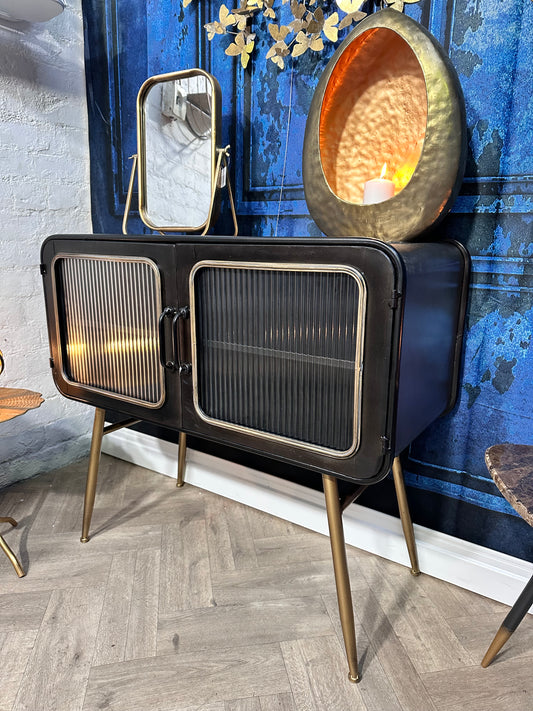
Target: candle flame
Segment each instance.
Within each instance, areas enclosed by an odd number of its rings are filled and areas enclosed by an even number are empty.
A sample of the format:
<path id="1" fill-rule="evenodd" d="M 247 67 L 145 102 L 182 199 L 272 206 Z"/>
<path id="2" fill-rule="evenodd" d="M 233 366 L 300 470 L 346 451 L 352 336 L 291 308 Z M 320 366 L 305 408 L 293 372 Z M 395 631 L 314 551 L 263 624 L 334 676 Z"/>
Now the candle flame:
<path id="1" fill-rule="evenodd" d="M 387 163 L 385 162 L 382 167 L 380 178 L 381 179 L 385 178 L 386 173 L 387 169 Z"/>
<path id="2" fill-rule="evenodd" d="M 403 160 L 400 165 L 395 166 L 395 171 L 392 177 L 397 192 L 401 191 L 410 181 L 415 171 L 420 158 L 421 152 L 422 140 L 419 140 L 415 146 L 411 148 L 410 152 L 404 151 L 402 155 Z"/>

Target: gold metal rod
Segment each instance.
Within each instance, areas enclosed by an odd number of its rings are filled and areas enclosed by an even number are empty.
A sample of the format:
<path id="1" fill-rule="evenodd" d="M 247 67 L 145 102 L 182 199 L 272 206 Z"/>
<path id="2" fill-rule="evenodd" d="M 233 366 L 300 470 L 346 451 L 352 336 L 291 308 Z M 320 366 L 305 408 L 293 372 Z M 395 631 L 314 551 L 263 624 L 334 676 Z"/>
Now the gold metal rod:
<path id="1" fill-rule="evenodd" d="M 18 560 L 15 555 L 2 536 L 0 534 L 0 549 L 2 549 L 12 564 L 19 578 L 20 577 L 24 577 L 25 573 Z"/>
<path id="2" fill-rule="evenodd" d="M 352 493 L 348 495 L 342 500 L 341 505 L 341 510 L 344 511 L 348 506 L 356 501 L 360 496 L 368 487 L 368 485 L 361 485 L 355 489 Z"/>
<path id="3" fill-rule="evenodd" d="M 177 487 L 183 487 L 185 479 L 184 479 L 186 456 L 186 434 L 180 431 L 179 436 L 179 449 L 178 458 Z"/>
<path id="4" fill-rule="evenodd" d="M 231 211 L 233 220 L 234 228 L 234 236 L 238 236 L 238 223 L 236 211 L 229 173 L 229 169 L 227 161 L 226 153 L 223 160 L 226 168 L 226 182 Z"/>
<path id="5" fill-rule="evenodd" d="M 121 422 L 111 424 L 103 428 L 103 435 L 109 434 L 116 431 L 120 429 L 130 427 L 142 421 L 140 419 L 130 418 L 132 419 L 125 420 Z"/>
<path id="6" fill-rule="evenodd" d="M 392 469 L 393 476 L 400 516 L 402 527 L 409 555 L 411 566 L 411 573 L 416 576 L 420 574 L 414 530 L 408 504 L 402 467 L 398 456 L 394 458 Z"/>
<path id="7" fill-rule="evenodd" d="M 14 527 L 16 527 L 18 524 L 16 520 L 11 517 L 0 517 L 0 523 L 9 523 Z"/>
<path id="8" fill-rule="evenodd" d="M 95 413 L 92 436 L 84 503 L 81 542 L 85 543 L 89 541 L 89 531 L 94 504 L 99 465 L 105 418 L 105 410 L 100 408 L 96 408 Z"/>
<path id="9" fill-rule="evenodd" d="M 205 227 L 200 236 L 205 236 L 209 230 L 215 202 L 216 193 L 220 172 L 221 172 L 222 158 L 225 149 L 217 148 L 217 160 L 214 174 L 213 175 L 212 185 L 211 200 L 208 216 Z"/>
<path id="10" fill-rule="evenodd" d="M 125 205 L 124 215 L 122 225 L 122 232 L 125 236 L 128 234 L 127 229 L 128 216 L 130 211 L 133 192 L 134 181 L 137 165 L 138 158 L 137 154 L 133 154 L 129 159 L 133 159 L 129 182 L 127 195 Z"/>
<path id="11" fill-rule="evenodd" d="M 325 497 L 335 578 L 340 619 L 349 669 L 349 680 L 356 683 L 359 681 L 354 618 L 349 576 L 346 555 L 342 517 L 336 478 L 329 475 L 323 475 L 323 485 Z"/>

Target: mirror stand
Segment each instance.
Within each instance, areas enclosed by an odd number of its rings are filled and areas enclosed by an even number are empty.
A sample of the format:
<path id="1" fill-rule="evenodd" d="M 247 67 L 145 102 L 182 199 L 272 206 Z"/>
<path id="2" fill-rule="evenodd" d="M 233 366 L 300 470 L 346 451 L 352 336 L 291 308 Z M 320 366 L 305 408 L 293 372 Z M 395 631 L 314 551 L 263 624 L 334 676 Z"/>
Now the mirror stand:
<path id="1" fill-rule="evenodd" d="M 215 201 L 216 190 L 221 188 L 226 185 L 234 227 L 234 236 L 238 236 L 238 225 L 233 193 L 231 186 L 231 182 L 229 178 L 229 166 L 230 146 L 228 145 L 223 148 L 216 148 L 217 156 L 217 160 L 213 183 L 212 196 L 208 218 L 206 227 L 201 235 L 206 235 L 212 217 Z"/>
<path id="2" fill-rule="evenodd" d="M 216 168 L 213 178 L 213 183 L 208 217 L 206 225 L 201 234 L 202 236 L 206 234 L 210 226 L 218 190 L 226 185 L 234 228 L 233 236 L 238 236 L 238 223 L 232 188 L 228 173 L 230 150 L 230 146 L 228 145 L 223 148 L 216 148 L 217 158 Z M 132 199 L 135 176 L 137 171 L 138 159 L 138 154 L 134 154 L 129 158 L 133 160 L 128 187 L 122 224 L 122 234 L 127 235 L 127 225 Z M 160 234 L 166 234 L 162 231 L 156 231 Z"/>
<path id="3" fill-rule="evenodd" d="M 127 229 L 127 225 L 128 217 L 131 207 L 132 196 L 133 192 L 134 180 L 136 172 L 138 159 L 138 154 L 133 154 L 130 158 L 130 160 L 133 160 L 129 181 L 124 213 L 122 224 L 122 232 L 124 235 L 128 235 Z"/>

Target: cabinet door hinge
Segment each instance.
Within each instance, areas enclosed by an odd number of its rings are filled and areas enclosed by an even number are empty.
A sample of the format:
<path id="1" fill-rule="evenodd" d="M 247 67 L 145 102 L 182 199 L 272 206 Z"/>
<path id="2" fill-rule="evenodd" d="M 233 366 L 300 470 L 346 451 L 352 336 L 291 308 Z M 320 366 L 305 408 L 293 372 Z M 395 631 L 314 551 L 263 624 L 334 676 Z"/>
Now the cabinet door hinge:
<path id="1" fill-rule="evenodd" d="M 381 436 L 382 453 L 385 455 L 391 451 L 391 445 L 390 440 L 389 438 L 385 436 Z"/>
<path id="2" fill-rule="evenodd" d="M 402 296 L 401 292 L 400 292 L 395 289 L 392 292 L 391 298 L 389 302 L 389 305 L 391 309 L 396 309 Z"/>

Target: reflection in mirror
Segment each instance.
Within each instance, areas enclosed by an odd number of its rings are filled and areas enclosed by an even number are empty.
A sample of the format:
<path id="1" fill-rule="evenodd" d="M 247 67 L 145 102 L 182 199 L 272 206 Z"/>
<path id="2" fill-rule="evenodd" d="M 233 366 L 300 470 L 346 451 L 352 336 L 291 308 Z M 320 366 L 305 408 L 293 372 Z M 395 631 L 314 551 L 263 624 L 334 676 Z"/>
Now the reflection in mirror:
<path id="1" fill-rule="evenodd" d="M 199 68 L 152 77 L 143 84 L 139 93 L 137 105 L 139 170 L 139 207 L 142 220 L 148 227 L 161 231 L 198 231 L 207 229 L 216 216 L 216 210 L 212 210 L 213 201 L 218 202 L 214 182 L 220 107 L 220 90 L 215 78 Z"/>

